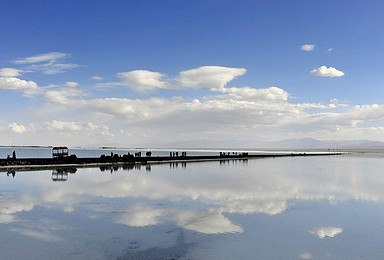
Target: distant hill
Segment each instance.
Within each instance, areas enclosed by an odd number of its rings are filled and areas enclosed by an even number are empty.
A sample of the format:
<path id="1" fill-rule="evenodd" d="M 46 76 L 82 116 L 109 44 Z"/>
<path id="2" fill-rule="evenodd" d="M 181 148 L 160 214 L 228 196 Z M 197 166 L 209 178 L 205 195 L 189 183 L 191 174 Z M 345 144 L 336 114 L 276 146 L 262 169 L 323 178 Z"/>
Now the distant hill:
<path id="1" fill-rule="evenodd" d="M 321 141 L 310 138 L 304 138 L 302 139 L 291 139 L 280 141 L 269 143 L 271 148 L 302 148 L 335 149 L 367 149 L 384 148 L 384 142 L 377 141 L 363 140 L 338 141 Z"/>
<path id="2" fill-rule="evenodd" d="M 333 140 L 327 141 L 322 141 L 310 138 L 304 138 L 300 139 L 288 139 L 274 142 L 256 141 L 215 141 L 207 140 L 189 141 L 177 142 L 160 144 L 156 147 L 173 148 L 223 148 L 247 148 L 260 149 L 264 148 L 269 149 L 384 149 L 384 142 L 367 140 L 334 141 Z"/>

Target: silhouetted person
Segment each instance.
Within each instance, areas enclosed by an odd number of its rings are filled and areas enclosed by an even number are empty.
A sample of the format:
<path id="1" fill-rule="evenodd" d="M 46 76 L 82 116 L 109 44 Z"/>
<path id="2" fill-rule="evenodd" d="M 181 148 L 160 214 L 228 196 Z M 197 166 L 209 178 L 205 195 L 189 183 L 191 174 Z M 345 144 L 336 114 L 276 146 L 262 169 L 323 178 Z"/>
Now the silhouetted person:
<path id="1" fill-rule="evenodd" d="M 14 150 L 13 152 L 12 156 L 13 155 L 12 157 L 15 161 L 16 157 L 16 152 Z"/>

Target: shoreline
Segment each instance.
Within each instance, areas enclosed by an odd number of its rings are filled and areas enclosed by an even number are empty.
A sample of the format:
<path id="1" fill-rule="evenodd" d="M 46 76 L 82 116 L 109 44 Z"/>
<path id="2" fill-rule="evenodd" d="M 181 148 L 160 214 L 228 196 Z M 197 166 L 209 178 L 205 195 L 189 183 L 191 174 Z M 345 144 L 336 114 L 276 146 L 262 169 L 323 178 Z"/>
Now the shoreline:
<path id="1" fill-rule="evenodd" d="M 217 155 L 195 156 L 181 156 L 177 157 L 163 156 L 158 156 L 134 157 L 133 155 L 113 156 L 102 156 L 98 158 L 78 158 L 75 156 L 71 156 L 60 158 L 24 158 L 16 159 L 12 158 L 4 159 L 0 159 L 0 171 L 4 171 L 24 169 L 36 169 L 68 167 L 74 167 L 78 168 L 85 167 L 89 167 L 129 165 L 142 165 L 151 164 L 174 163 L 200 162 L 209 161 L 247 160 L 250 159 L 273 158 L 280 157 L 296 157 L 319 156 L 332 156 L 348 154 L 348 153 L 337 152 L 321 153 L 307 153 L 276 154 L 264 154 L 250 155 L 246 153 L 230 155 Z"/>

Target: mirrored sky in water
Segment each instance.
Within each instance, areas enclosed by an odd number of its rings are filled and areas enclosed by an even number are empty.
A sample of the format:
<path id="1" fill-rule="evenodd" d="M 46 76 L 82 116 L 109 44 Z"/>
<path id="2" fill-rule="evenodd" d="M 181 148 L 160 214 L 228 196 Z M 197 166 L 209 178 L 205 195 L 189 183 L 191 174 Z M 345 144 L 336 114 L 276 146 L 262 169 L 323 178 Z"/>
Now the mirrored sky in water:
<path id="1" fill-rule="evenodd" d="M 384 177 L 383 173 L 384 157 L 365 155 L 257 159 L 244 161 L 165 164 L 119 168 L 84 168 L 66 170 L 18 172 L 14 176 L 0 173 L 0 251 L 3 259 L 21 259 L 28 255 L 30 259 L 282 259 L 380 259 L 384 257 Z"/>

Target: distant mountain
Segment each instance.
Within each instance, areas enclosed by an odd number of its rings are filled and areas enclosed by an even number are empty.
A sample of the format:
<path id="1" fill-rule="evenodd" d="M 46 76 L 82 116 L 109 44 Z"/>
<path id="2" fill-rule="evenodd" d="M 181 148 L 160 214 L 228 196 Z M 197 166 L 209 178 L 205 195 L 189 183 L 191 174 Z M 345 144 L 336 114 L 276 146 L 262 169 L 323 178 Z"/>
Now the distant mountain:
<path id="1" fill-rule="evenodd" d="M 301 139 L 292 139 L 274 142 L 270 145 L 275 148 L 303 148 L 324 149 L 365 149 L 384 148 L 384 142 L 377 141 L 363 140 L 338 141 L 321 141 L 310 138 L 305 138 Z"/>
<path id="2" fill-rule="evenodd" d="M 160 144 L 156 147 L 173 148 L 219 148 L 221 149 L 230 148 L 267 149 L 384 149 L 384 142 L 367 140 L 334 141 L 333 140 L 327 141 L 322 141 L 311 138 L 304 138 L 300 139 L 289 139 L 278 141 L 271 142 L 261 141 L 215 141 L 207 140 L 189 141 L 177 142 Z"/>

